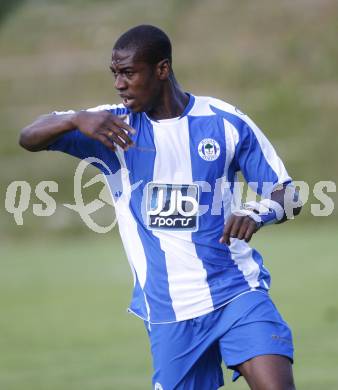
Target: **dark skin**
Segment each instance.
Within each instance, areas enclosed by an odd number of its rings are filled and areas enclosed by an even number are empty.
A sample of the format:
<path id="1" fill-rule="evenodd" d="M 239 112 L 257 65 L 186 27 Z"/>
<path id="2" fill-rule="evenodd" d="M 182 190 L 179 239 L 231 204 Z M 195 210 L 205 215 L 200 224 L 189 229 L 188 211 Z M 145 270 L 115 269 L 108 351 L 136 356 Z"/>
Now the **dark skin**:
<path id="1" fill-rule="evenodd" d="M 292 370 L 292 366 L 288 358 L 280 355 L 261 355 L 240 364 L 237 368 L 246 380 L 251 390 L 295 390 L 295 387 Z"/>
<path id="2" fill-rule="evenodd" d="M 226 224 L 225 224 L 222 237 L 220 238 L 220 242 L 230 245 L 230 238 L 237 238 L 249 242 L 254 234 L 259 230 L 255 221 L 247 216 L 237 216 L 232 214 L 229 218 Z M 277 202 L 284 208 L 284 204 L 286 196 L 285 188 L 280 188 L 271 193 L 271 199 Z M 293 212 L 294 216 L 298 215 L 301 210 L 301 206 L 293 208 Z M 287 221 L 285 216 L 279 223 Z"/>
<path id="3" fill-rule="evenodd" d="M 156 120 L 171 118 L 180 116 L 188 103 L 189 98 L 180 87 L 176 80 L 169 61 L 165 59 L 155 64 L 147 64 L 136 50 L 113 50 L 110 68 L 115 78 L 115 87 L 125 106 L 134 112 L 146 112 L 149 117 Z M 114 152 L 118 146 L 127 151 L 133 144 L 129 134 L 134 134 L 135 130 L 125 123 L 123 119 L 106 111 L 94 112 L 79 111 L 74 113 L 58 115 L 50 114 L 42 116 L 21 131 L 20 140 L 20 145 L 30 151 L 38 151 L 43 150 L 63 133 L 77 129 L 87 136 L 101 142 Z M 294 389 L 291 364 L 287 358 L 277 355 L 262 355 L 249 360 L 241 364 L 237 367 L 248 383 L 251 389 L 258 390 L 290 390 Z M 256 223 L 249 217 L 231 215 L 225 226 L 220 242 L 230 245 L 230 238 L 242 239 L 249 242 L 258 229 Z M 270 198 L 284 206 L 284 188 L 272 193 Z M 299 214 L 300 208 L 294 210 L 295 215 Z"/>

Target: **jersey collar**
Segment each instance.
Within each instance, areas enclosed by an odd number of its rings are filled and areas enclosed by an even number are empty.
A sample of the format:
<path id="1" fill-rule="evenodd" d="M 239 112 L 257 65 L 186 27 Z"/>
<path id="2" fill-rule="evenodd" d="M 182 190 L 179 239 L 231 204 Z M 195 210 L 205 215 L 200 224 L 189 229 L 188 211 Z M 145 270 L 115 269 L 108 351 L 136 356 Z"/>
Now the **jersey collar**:
<path id="1" fill-rule="evenodd" d="M 191 94 L 187 92 L 185 92 L 189 99 L 188 103 L 185 108 L 180 117 L 170 118 L 159 120 L 155 120 L 151 118 L 149 118 L 147 114 L 145 112 L 143 113 L 146 117 L 146 118 L 152 122 L 157 123 L 165 123 L 174 122 L 179 120 L 186 116 L 191 110 L 193 106 L 195 101 L 195 97 Z"/>

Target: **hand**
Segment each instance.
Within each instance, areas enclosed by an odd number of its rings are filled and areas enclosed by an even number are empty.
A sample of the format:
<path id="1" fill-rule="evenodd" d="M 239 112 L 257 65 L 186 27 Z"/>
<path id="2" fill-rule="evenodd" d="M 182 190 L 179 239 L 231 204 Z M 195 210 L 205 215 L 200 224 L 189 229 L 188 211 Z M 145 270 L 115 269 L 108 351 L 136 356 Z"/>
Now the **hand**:
<path id="1" fill-rule="evenodd" d="M 231 214 L 230 218 L 225 225 L 224 228 L 223 234 L 219 241 L 221 243 L 225 243 L 230 246 L 230 238 L 237 238 L 241 240 L 243 239 L 248 243 L 251 239 L 253 234 L 259 230 L 259 226 L 253 219 L 248 216 L 242 216 Z"/>
<path id="2" fill-rule="evenodd" d="M 124 121 L 125 116 L 118 116 L 106 111 L 88 112 L 90 111 L 79 111 L 74 116 L 73 120 L 74 126 L 80 130 L 84 134 L 91 138 L 98 140 L 110 149 L 114 151 L 116 150 L 115 144 L 119 145 L 124 150 L 128 150 L 129 147 L 134 145 L 128 134 L 135 134 L 135 130 L 127 124 Z"/>

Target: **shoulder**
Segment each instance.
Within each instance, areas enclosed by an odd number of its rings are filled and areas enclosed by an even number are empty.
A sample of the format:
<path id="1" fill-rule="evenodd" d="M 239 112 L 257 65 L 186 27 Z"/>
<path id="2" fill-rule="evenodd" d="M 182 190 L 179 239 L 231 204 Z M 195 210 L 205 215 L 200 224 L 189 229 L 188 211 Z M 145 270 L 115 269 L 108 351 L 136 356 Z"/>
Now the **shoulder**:
<path id="1" fill-rule="evenodd" d="M 195 103 L 193 108 L 189 114 L 189 116 L 212 116 L 216 118 L 218 124 L 220 124 L 227 137 L 233 138 L 236 145 L 241 137 L 248 133 L 249 129 L 252 125 L 252 122 L 249 117 L 245 114 L 237 107 L 227 102 L 213 97 L 203 96 L 195 96 Z"/>
<path id="2" fill-rule="evenodd" d="M 244 119 L 247 116 L 235 106 L 229 103 L 219 99 L 213 97 L 205 96 L 195 96 L 195 103 L 193 108 L 189 114 L 193 116 L 203 115 L 217 115 L 221 117 L 232 116 Z"/>
<path id="3" fill-rule="evenodd" d="M 122 104 L 102 104 L 97 106 L 89 108 L 84 109 L 85 111 L 94 112 L 105 111 L 109 111 L 117 115 L 125 115 L 129 114 L 129 110 Z M 75 110 L 70 109 L 72 110 L 53 111 L 52 113 L 57 115 L 75 113 Z"/>
<path id="4" fill-rule="evenodd" d="M 258 137 L 262 137 L 263 135 L 260 129 L 252 119 L 248 115 L 241 111 L 238 107 L 226 102 L 219 99 L 209 97 L 207 101 L 211 111 L 222 118 L 226 122 L 227 126 L 237 133 L 237 137 L 242 138 L 254 134 Z"/>
<path id="5" fill-rule="evenodd" d="M 105 111 L 109 111 L 115 114 L 116 115 L 125 115 L 129 114 L 129 110 L 122 104 L 104 104 L 86 109 L 86 111 L 92 112 Z"/>

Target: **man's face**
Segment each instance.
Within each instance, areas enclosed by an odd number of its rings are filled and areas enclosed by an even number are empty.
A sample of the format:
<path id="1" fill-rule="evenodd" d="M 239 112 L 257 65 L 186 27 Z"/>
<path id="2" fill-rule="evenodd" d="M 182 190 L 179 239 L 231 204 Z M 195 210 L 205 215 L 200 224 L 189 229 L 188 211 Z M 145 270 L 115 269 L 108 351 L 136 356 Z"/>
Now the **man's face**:
<path id="1" fill-rule="evenodd" d="M 134 112 L 146 112 L 152 110 L 160 94 L 161 88 L 161 82 L 157 76 L 156 65 L 151 65 L 139 59 L 135 51 L 127 49 L 121 50 L 113 50 L 112 55 L 111 69 L 115 78 L 115 87 L 125 106 Z"/>

